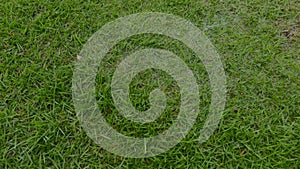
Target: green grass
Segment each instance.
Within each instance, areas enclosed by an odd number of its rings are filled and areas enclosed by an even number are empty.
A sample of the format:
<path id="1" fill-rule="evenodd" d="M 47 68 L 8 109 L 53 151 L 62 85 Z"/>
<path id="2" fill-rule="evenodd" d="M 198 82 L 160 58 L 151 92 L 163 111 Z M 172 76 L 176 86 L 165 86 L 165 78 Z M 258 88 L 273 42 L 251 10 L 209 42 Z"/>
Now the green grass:
<path id="1" fill-rule="evenodd" d="M 300 49 L 300 3 L 296 0 L 283 1 L 279 0 L 228 1 L 172 0 L 168 1 L 116 0 L 107 0 L 100 2 L 79 0 L 75 1 L 41 1 L 17 0 L 5 1 L 1 0 L 0 9 L 0 168 L 144 168 L 296 168 L 300 166 Z M 180 42 L 163 36 L 153 35 L 143 35 L 131 37 L 119 43 L 105 58 L 106 62 L 99 66 L 106 68 L 98 72 L 97 81 L 97 95 L 99 106 L 105 113 L 107 120 L 115 129 L 124 134 L 137 137 L 147 137 L 155 135 L 167 129 L 176 117 L 179 103 L 178 86 L 167 74 L 157 70 L 151 70 L 140 73 L 132 82 L 131 91 L 131 101 L 140 111 L 149 108 L 148 95 L 157 86 L 166 91 L 169 103 L 166 112 L 154 123 L 142 125 L 134 124 L 124 118 L 115 110 L 109 90 L 109 84 L 114 69 L 125 54 L 138 49 L 150 47 L 167 49 L 175 53 L 183 59 L 194 73 L 200 88 L 200 114 L 193 128 L 184 140 L 169 151 L 158 156 L 142 159 L 133 159 L 120 157 L 106 151 L 92 141 L 81 127 L 75 113 L 72 98 L 72 76 L 77 55 L 90 36 L 108 22 L 120 17 L 139 12 L 151 12 L 149 11 L 162 12 L 177 15 L 189 20 L 205 32 L 222 58 L 227 77 L 227 102 L 223 117 L 218 128 L 206 143 L 200 145 L 196 140 L 199 136 L 210 102 L 209 80 L 202 64 L 186 46 Z"/>

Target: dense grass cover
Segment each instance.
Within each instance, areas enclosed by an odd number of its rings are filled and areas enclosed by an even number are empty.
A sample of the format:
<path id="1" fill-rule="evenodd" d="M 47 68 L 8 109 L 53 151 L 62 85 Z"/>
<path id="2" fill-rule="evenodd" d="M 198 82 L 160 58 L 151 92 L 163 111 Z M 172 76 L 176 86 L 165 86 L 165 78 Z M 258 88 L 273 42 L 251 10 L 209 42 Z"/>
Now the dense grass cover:
<path id="1" fill-rule="evenodd" d="M 152 0 L 106 0 L 99 2 L 82 0 L 74 1 L 69 0 L 59 1 L 1 0 L 0 9 L 0 168 L 145 168 L 296 168 L 300 166 L 300 86 L 300 30 L 299 1 L 263 0 L 242 1 L 234 0 L 207 1 L 193 0 L 166 0 L 162 1 Z M 132 123 L 123 117 L 116 111 L 111 96 L 109 83 L 116 67 L 124 55 L 140 48 L 160 48 L 170 50 L 182 58 L 193 71 L 200 87 L 200 114 L 194 127 L 182 142 L 167 152 L 151 158 L 137 159 L 123 158 L 107 152 L 89 138 L 79 124 L 72 101 L 72 76 L 75 62 L 81 49 L 90 36 L 108 22 L 130 14 L 149 11 L 168 13 L 182 17 L 192 22 L 204 32 L 216 48 L 222 58 L 227 77 L 227 99 L 226 108 L 218 128 L 206 143 L 199 144 L 197 140 L 208 110 L 211 94 L 207 74 L 200 60 L 197 60 L 192 51 L 179 41 L 163 36 L 147 34 L 131 37 L 117 44 L 106 57 L 98 73 L 96 93 L 99 105 L 109 123 L 118 131 L 129 136 L 140 137 L 148 137 L 158 134 L 170 127 L 177 114 L 180 100 L 178 93 L 178 87 L 172 78 L 163 72 L 155 69 L 142 72 L 132 81 L 131 92 L 131 101 L 140 111 L 149 108 L 148 93 L 158 86 L 167 92 L 168 106 L 165 113 L 154 123 L 140 125 Z"/>

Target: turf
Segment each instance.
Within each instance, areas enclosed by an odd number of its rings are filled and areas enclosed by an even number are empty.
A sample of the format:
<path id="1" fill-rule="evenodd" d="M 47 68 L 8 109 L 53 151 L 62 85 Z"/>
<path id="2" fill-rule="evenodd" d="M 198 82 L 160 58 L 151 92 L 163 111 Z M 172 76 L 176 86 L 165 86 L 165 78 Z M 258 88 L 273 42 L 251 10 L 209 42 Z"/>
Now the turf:
<path id="1" fill-rule="evenodd" d="M 47 1 L 12 0 L 8 1 L 1 0 L 0 7 L 0 153 L 0 168 L 197 168 L 298 168 L 300 164 L 300 86 L 300 3 L 296 0 L 283 1 L 279 0 L 270 1 L 262 0 L 245 1 L 227 0 L 214 1 L 184 0 L 145 1 L 139 0 L 105 0 L 101 2 L 79 0 Z M 167 111 L 154 123 L 142 125 L 134 124 L 122 117 L 115 109 L 109 90 L 109 84 L 114 69 L 125 54 L 140 48 L 162 48 L 172 51 L 182 58 L 193 71 L 200 87 L 200 114 L 195 125 L 186 138 L 168 152 L 150 158 L 134 159 L 116 156 L 103 149 L 89 138 L 81 127 L 76 115 L 72 100 L 72 78 L 74 67 L 78 54 L 89 37 L 109 21 L 134 13 L 151 11 L 168 13 L 182 17 L 192 22 L 204 32 L 216 48 L 222 59 L 227 77 L 227 99 L 225 111 L 218 128 L 206 143 L 199 144 L 197 139 L 208 111 L 210 100 L 209 80 L 201 61 L 197 60 L 192 51 L 178 41 L 162 36 L 147 34 L 128 38 L 115 46 L 105 58 L 106 62 L 99 65 L 105 68 L 98 71 L 96 93 L 99 106 L 104 112 L 106 119 L 115 129 L 124 134 L 137 137 L 149 137 L 160 133 L 170 127 L 177 114 L 179 102 L 178 87 L 171 77 L 163 72 L 155 69 L 142 72 L 131 82 L 131 100 L 138 110 L 146 110 L 149 106 L 148 93 L 158 86 L 169 95 Z"/>

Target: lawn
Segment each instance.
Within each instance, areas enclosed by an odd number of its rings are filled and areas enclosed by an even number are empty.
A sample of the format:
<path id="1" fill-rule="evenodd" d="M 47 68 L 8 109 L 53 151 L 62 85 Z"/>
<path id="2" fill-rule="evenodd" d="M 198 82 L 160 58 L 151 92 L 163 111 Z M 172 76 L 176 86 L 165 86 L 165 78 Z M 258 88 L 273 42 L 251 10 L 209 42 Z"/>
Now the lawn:
<path id="1" fill-rule="evenodd" d="M 0 9 L 0 168 L 198 168 L 299 168 L 300 164 L 300 17 L 300 2 L 296 0 L 254 0 L 250 1 L 226 0 L 215 1 L 211 0 L 104 0 L 100 2 L 80 0 L 76 1 L 1 0 Z M 221 58 L 227 78 L 227 99 L 225 109 L 217 129 L 206 142 L 199 144 L 198 139 L 209 109 L 211 94 L 208 75 L 204 66 L 191 50 L 180 41 L 162 35 L 146 34 L 132 36 L 115 45 L 99 64 L 100 69 L 97 74 L 95 94 L 101 111 L 109 124 L 120 133 L 133 137 L 150 137 L 161 133 L 169 128 L 178 114 L 180 102 L 179 87 L 171 76 L 157 69 L 150 69 L 140 73 L 132 80 L 130 88 L 130 100 L 137 110 L 149 110 L 149 93 L 156 88 L 161 88 L 167 94 L 167 106 L 163 114 L 154 122 L 144 124 L 134 123 L 124 117 L 115 109 L 110 90 L 110 84 L 114 71 L 119 63 L 126 55 L 138 49 L 153 48 L 166 49 L 178 55 L 193 72 L 199 86 L 199 115 L 192 129 L 182 141 L 167 152 L 148 158 L 126 158 L 111 153 L 102 148 L 87 136 L 76 115 L 72 98 L 72 84 L 73 72 L 81 50 L 90 37 L 105 24 L 120 17 L 140 12 L 160 12 L 175 15 L 186 19 L 203 31 L 215 47 Z"/>

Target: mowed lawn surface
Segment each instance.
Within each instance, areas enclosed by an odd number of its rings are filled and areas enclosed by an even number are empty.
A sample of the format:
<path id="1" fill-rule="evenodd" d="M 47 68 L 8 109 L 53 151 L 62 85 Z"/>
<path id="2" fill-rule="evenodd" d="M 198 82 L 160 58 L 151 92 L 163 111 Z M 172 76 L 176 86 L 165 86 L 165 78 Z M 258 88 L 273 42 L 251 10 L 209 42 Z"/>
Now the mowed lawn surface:
<path id="1" fill-rule="evenodd" d="M 300 164 L 300 21 L 300 3 L 296 0 L 254 0 L 250 1 L 226 0 L 215 1 L 187 0 L 136 0 L 72 1 L 68 0 L 58 1 L 1 0 L 0 7 L 0 168 L 197 168 L 299 168 Z M 192 22 L 205 33 L 221 56 L 227 78 L 227 99 L 225 111 L 217 129 L 207 142 L 199 144 L 197 140 L 209 109 L 211 93 L 207 74 L 203 65 L 189 48 L 181 42 L 164 36 L 148 34 L 130 37 L 116 45 L 105 57 L 96 79 L 97 89 L 96 94 L 100 108 L 109 123 L 119 132 L 132 137 L 148 137 L 156 135 L 169 128 L 176 117 L 180 103 L 179 89 L 175 81 L 168 75 L 161 71 L 153 69 L 142 72 L 133 79 L 130 87 L 132 104 L 139 110 L 146 110 L 149 106 L 148 93 L 157 87 L 163 89 L 169 97 L 167 109 L 158 120 L 152 123 L 143 125 L 135 124 L 121 116 L 117 111 L 111 98 L 109 83 L 116 67 L 126 54 L 141 48 L 158 48 L 170 50 L 182 58 L 194 73 L 199 85 L 200 111 L 196 122 L 189 134 L 177 145 L 167 152 L 154 157 L 139 159 L 124 158 L 113 154 L 103 149 L 87 136 L 77 119 L 72 100 L 72 76 L 77 56 L 85 43 L 95 32 L 108 22 L 123 16 L 139 12 L 161 12 L 180 16 Z"/>

